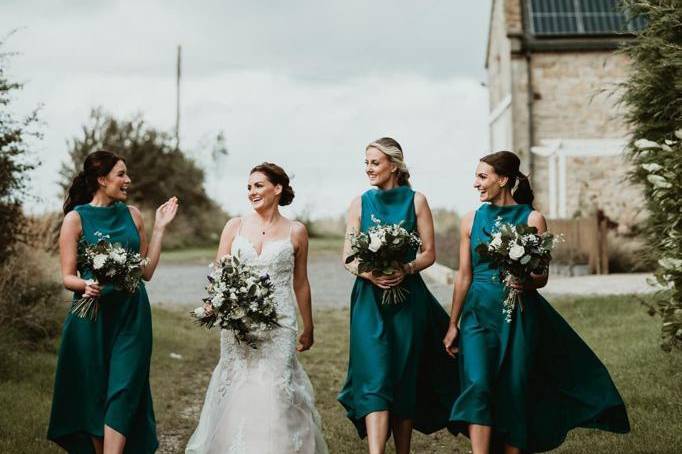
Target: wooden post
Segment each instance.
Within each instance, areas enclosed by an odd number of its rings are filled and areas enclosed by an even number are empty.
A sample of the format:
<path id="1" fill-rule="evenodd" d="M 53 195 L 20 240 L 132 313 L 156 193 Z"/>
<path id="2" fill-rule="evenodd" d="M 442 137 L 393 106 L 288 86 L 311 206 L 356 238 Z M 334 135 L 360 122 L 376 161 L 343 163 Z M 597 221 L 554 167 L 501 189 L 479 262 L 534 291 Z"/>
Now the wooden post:
<path id="1" fill-rule="evenodd" d="M 181 45 L 178 45 L 177 50 L 177 60 L 176 83 L 176 125 L 175 129 L 176 141 L 176 150 L 179 150 L 180 146 L 180 92 L 181 70 Z"/>

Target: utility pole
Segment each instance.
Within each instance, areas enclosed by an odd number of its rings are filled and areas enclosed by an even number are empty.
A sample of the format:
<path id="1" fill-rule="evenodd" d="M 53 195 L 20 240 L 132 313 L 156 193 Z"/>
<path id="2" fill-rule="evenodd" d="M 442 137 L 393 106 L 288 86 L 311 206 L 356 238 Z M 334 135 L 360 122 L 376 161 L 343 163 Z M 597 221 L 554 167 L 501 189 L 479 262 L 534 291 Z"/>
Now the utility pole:
<path id="1" fill-rule="evenodd" d="M 179 150 L 180 146 L 180 92 L 181 70 L 181 45 L 177 45 L 177 64 L 176 87 L 176 125 L 175 129 L 176 141 L 176 150 Z"/>

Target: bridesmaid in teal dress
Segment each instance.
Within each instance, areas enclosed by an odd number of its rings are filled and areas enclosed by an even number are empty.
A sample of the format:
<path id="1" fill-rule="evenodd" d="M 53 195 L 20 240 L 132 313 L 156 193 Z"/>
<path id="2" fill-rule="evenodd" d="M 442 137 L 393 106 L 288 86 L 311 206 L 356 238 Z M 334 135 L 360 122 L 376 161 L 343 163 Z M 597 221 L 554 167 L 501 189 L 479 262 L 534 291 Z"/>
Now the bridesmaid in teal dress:
<path id="1" fill-rule="evenodd" d="M 479 244 L 489 242 L 489 234 L 498 218 L 507 223 L 533 225 L 541 232 L 548 230 L 544 217 L 532 208 L 533 194 L 526 176 L 519 171 L 520 160 L 514 153 L 503 151 L 484 156 L 477 167 L 474 187 L 480 192 L 480 200 L 485 203 L 474 213 L 467 214 L 462 220 L 460 252 L 460 266 L 455 286 L 450 328 L 443 342 L 447 351 L 459 359 L 460 381 L 455 387 L 461 392 L 451 410 L 449 428 L 453 434 L 464 433 L 470 437 L 474 454 L 536 452 L 554 449 L 563 442 L 568 431 L 577 427 L 593 428 L 620 433 L 629 432 L 629 423 L 624 404 L 604 365 L 564 320 L 536 290 L 546 284 L 547 275 L 533 276 L 532 282 L 523 287 L 515 283 L 515 288 L 522 289 L 523 306 L 516 306 L 511 323 L 506 322 L 502 310 L 504 288 L 498 277 L 498 271 L 481 260 L 474 250 Z"/>
<path id="2" fill-rule="evenodd" d="M 412 429 L 430 433 L 446 427 L 451 406 L 456 396 L 457 364 L 442 348 L 442 339 L 448 329 L 448 316 L 426 287 L 418 272 L 435 262 L 433 220 L 425 197 L 409 188 L 409 176 L 400 146 L 394 139 L 384 138 L 372 143 L 366 148 L 366 171 L 371 185 L 376 187 L 354 200 L 349 211 L 348 232 L 365 231 L 373 225 L 372 215 L 387 224 L 400 223 L 409 231 L 418 231 L 423 243 L 420 253 L 409 256 L 405 268 L 388 277 L 375 277 L 370 273 L 358 274 L 357 263 L 346 264 L 349 271 L 358 275 L 351 296 L 350 343 L 349 365 L 346 382 L 338 397 L 361 437 L 367 436 L 370 454 L 383 453 L 388 439 L 392 432 L 398 454 L 409 454 Z M 393 305 L 381 305 L 382 290 L 402 283 L 410 291 L 406 301 Z M 346 240 L 344 259 L 350 254 L 350 246 Z"/>
<path id="3" fill-rule="evenodd" d="M 77 244 L 81 238 L 90 244 L 97 241 L 96 231 L 108 235 L 111 242 L 119 242 L 131 251 L 140 252 L 150 260 L 143 273 L 145 281 L 151 278 L 159 260 L 164 229 L 174 218 L 177 208 L 177 199 L 173 197 L 157 209 L 152 239 L 147 242 L 140 212 L 134 207 L 125 204 L 130 179 L 123 159 L 109 151 L 95 151 L 86 158 L 83 171 L 74 179 L 64 206 L 65 216 L 59 239 L 63 281 L 66 288 L 74 292 L 74 300 L 82 295 L 98 297 L 99 313 L 95 321 L 79 318 L 69 312 L 64 323 L 58 359 L 48 437 L 70 453 L 153 453 L 158 446 L 149 380 L 149 370 L 152 345 L 151 311 L 144 284 L 132 295 L 94 282 L 87 271 L 77 269 Z"/>

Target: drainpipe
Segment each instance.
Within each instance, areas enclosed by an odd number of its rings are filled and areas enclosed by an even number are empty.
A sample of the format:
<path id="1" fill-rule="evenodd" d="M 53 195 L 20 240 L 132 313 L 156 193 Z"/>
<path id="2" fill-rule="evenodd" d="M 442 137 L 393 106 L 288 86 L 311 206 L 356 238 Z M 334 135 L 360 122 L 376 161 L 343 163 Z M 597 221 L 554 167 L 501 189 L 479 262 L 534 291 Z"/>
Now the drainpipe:
<path id="1" fill-rule="evenodd" d="M 527 75 L 527 99 L 528 121 L 528 139 L 529 143 L 528 156 L 528 162 L 529 172 L 531 179 L 535 169 L 535 159 L 533 154 L 530 149 L 535 144 L 535 130 L 533 121 L 534 101 L 533 79 L 532 72 L 532 55 L 528 44 L 531 38 L 530 29 L 529 9 L 530 7 L 528 0 L 520 0 L 521 4 L 521 12 L 523 32 L 522 37 L 522 44 L 525 58 Z"/>
<path id="2" fill-rule="evenodd" d="M 528 128 L 529 148 L 528 152 L 529 158 L 529 172 L 531 176 L 534 174 L 535 166 L 535 162 L 534 154 L 529 149 L 535 144 L 535 131 L 533 118 L 534 104 L 534 96 L 532 70 L 532 58 L 531 54 L 524 42 L 525 52 L 525 57 L 527 72 L 527 96 L 528 122 Z"/>

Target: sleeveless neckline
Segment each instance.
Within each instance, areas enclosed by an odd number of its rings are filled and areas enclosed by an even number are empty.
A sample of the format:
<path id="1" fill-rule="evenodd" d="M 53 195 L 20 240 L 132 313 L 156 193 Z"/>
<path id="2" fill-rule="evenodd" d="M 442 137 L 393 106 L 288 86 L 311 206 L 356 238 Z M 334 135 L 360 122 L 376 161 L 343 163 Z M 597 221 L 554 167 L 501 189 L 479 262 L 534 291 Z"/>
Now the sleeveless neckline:
<path id="1" fill-rule="evenodd" d="M 121 201 L 117 201 L 107 206 L 98 206 L 92 205 L 88 203 L 85 204 L 79 206 L 82 207 L 98 210 L 103 210 L 112 209 L 119 206 L 124 203 Z"/>
<path id="2" fill-rule="evenodd" d="M 265 250 L 270 244 L 275 243 L 280 243 L 284 242 L 285 244 L 287 241 L 293 250 L 293 243 L 290 238 L 284 238 L 266 241 L 262 243 L 260 254 L 253 243 L 246 237 L 238 233 L 235 237 L 235 239 L 241 239 L 250 246 L 252 250 L 255 254 L 259 260 L 264 254 Z"/>

